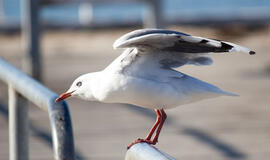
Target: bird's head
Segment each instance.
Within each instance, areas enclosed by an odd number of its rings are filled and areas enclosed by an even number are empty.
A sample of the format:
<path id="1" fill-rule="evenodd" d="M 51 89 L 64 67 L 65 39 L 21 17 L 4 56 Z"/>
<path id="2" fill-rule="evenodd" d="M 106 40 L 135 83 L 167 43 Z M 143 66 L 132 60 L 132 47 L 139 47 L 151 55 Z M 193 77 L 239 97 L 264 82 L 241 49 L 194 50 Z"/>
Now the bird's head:
<path id="1" fill-rule="evenodd" d="M 59 96 L 55 101 L 56 102 L 62 101 L 63 100 L 69 97 L 78 97 L 84 99 L 91 99 L 92 95 L 91 90 L 91 82 L 93 75 L 91 74 L 86 74 L 81 76 L 76 79 L 75 80 L 67 91 Z"/>

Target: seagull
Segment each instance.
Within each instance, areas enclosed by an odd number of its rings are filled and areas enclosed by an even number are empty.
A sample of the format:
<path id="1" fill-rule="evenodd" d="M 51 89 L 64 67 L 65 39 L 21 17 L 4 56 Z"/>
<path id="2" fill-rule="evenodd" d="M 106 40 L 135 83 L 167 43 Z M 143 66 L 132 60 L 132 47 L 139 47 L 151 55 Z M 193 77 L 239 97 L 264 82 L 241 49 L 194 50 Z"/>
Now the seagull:
<path id="1" fill-rule="evenodd" d="M 124 49 L 123 53 L 118 57 L 108 66 L 102 71 L 83 74 L 75 80 L 67 91 L 59 96 L 56 100 L 56 103 L 69 97 L 76 97 L 90 101 L 97 101 L 107 103 L 123 103 L 130 104 L 146 108 L 154 109 L 157 116 L 156 121 L 147 136 L 143 139 L 139 138 L 128 146 L 128 148 L 137 143 L 143 142 L 154 145 L 158 142 L 158 138 L 167 116 L 164 110 L 210 98 L 222 96 L 237 96 L 237 95 L 223 90 L 213 85 L 183 73 L 174 69 L 186 65 L 194 65 L 198 66 L 209 65 L 213 62 L 208 53 L 241 52 L 253 55 L 255 52 L 239 45 L 224 41 L 194 36 L 180 32 L 162 29 L 141 29 L 130 32 L 124 35 L 115 41 L 113 45 L 113 49 Z"/>

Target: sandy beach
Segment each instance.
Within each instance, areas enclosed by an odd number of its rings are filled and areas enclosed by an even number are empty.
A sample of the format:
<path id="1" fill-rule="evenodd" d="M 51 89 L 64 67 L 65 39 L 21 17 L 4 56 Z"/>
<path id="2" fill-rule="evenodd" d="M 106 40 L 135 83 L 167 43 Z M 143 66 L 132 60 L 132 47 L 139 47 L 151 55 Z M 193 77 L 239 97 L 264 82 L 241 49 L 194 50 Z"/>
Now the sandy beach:
<path id="1" fill-rule="evenodd" d="M 186 26 L 180 27 L 172 26 L 168 28 L 198 36 L 220 39 L 242 45 L 254 50 L 257 54 L 253 56 L 241 53 L 219 54 L 213 54 L 214 65 L 201 67 L 193 66 L 184 66 L 178 70 L 182 72 L 218 86 L 224 90 L 241 95 L 238 97 L 223 97 L 206 100 L 166 111 L 169 117 L 161 134 L 157 147 L 179 160 L 229 160 L 233 159 L 246 160 L 267 160 L 270 156 L 270 48 L 270 25 L 259 29 L 237 26 L 222 29 L 202 27 Z M 154 111 L 123 104 L 105 104 L 94 102 L 88 102 L 72 98 L 67 100 L 72 118 L 77 157 L 82 160 L 115 160 L 124 159 L 127 145 L 139 137 L 144 137 L 156 119 Z M 58 93 L 64 92 L 77 76 L 85 73 L 103 69 L 115 58 L 120 54 L 122 50 L 113 50 L 112 45 L 115 39 L 136 28 L 124 28 L 108 30 L 86 30 L 82 31 L 74 30 L 44 31 L 41 41 L 41 49 L 43 61 L 44 84 L 49 88 Z M 48 115 L 31 104 L 29 116 L 31 121 L 30 142 L 30 159 L 41 160 L 53 159 L 51 143 L 48 139 L 50 132 Z M 20 68 L 24 50 L 22 46 L 21 36 L 17 34 L 0 34 L 0 56 L 12 64 Z M 7 101 L 7 85 L 0 82 L 0 159 L 8 159 L 8 138 Z"/>

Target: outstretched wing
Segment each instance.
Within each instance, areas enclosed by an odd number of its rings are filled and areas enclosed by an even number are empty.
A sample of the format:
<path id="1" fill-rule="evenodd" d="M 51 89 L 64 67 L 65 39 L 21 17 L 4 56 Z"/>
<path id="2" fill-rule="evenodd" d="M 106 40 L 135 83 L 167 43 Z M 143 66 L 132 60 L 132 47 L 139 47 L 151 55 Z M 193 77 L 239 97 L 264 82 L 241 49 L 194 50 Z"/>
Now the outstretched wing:
<path id="1" fill-rule="evenodd" d="M 173 71 L 171 68 L 179 67 L 186 64 L 203 65 L 208 65 L 212 63 L 212 59 L 208 56 L 210 52 L 216 53 L 227 52 L 242 52 L 251 54 L 255 54 L 255 52 L 241 46 L 228 42 L 194 36 L 179 32 L 161 29 L 141 29 L 129 33 L 119 38 L 113 45 L 114 48 L 127 48 L 125 52 L 115 60 L 112 64 L 114 66 L 118 65 L 120 70 L 124 70 L 129 67 L 129 73 L 135 74 L 139 74 L 140 70 L 144 70 L 144 74 L 154 74 L 153 71 L 157 71 L 159 69 L 165 69 Z"/>
<path id="2" fill-rule="evenodd" d="M 241 46 L 228 42 L 206 38 L 194 36 L 179 32 L 161 29 L 140 29 L 142 30 L 137 30 L 129 33 L 123 36 L 116 40 L 113 46 L 115 48 L 137 48 L 142 50 L 158 50 L 163 52 L 168 56 L 164 55 L 164 58 L 175 67 L 176 66 L 180 66 L 185 64 L 206 65 L 211 64 L 212 60 L 208 57 L 208 53 L 213 52 L 213 53 L 228 52 L 242 52 L 251 54 L 255 54 L 255 52 Z M 179 65 L 176 65 L 177 60 L 179 63 Z"/>
<path id="3" fill-rule="evenodd" d="M 166 51 L 185 53 L 198 53 L 221 52 L 242 52 L 251 54 L 255 54 L 255 52 L 248 49 L 244 47 L 228 42 L 217 40 L 188 35 L 184 33 L 173 31 L 161 29 L 143 29 L 139 30 L 136 30 L 125 35 L 116 40 L 112 47 L 116 48 L 124 48 L 139 47 L 150 48 L 148 47 L 160 49 Z"/>

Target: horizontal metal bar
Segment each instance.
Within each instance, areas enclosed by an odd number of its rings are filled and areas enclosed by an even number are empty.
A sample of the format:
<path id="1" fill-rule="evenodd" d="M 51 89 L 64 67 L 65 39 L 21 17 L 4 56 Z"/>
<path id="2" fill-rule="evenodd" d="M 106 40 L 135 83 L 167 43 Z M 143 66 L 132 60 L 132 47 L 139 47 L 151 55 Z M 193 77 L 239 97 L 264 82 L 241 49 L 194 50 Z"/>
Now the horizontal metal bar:
<path id="1" fill-rule="evenodd" d="M 53 92 L 32 78 L 5 61 L 0 57 L 0 79 L 4 81 L 5 83 L 10 84 L 12 85 L 14 89 L 43 110 L 47 110 L 48 108 L 55 99 L 57 96 L 57 94 Z"/>
<path id="2" fill-rule="evenodd" d="M 125 160 L 174 160 L 176 159 L 166 153 L 161 151 L 153 146 L 146 143 L 136 143 L 138 144 L 134 144 L 126 153 Z"/>
<path id="3" fill-rule="evenodd" d="M 56 103 L 54 102 L 57 97 L 57 94 L 53 92 L 29 76 L 25 74 L 4 60 L 0 56 L 0 79 L 6 83 L 12 85 L 13 88 L 27 99 L 32 102 L 37 106 L 42 109 L 48 112 L 50 120 L 50 124 L 52 129 L 53 143 L 54 147 L 55 159 L 60 160 L 71 160 L 75 159 L 74 152 L 73 134 L 71 120 L 67 104 L 64 101 L 60 103 Z"/>
<path id="4" fill-rule="evenodd" d="M 105 0 L 44 0 L 40 2 L 42 3 L 40 4 L 44 5 L 57 4 L 72 3 L 83 3 L 87 2 L 94 3 L 119 3 L 119 2 L 124 3 L 137 2 L 141 2 L 150 1 L 148 0 L 109 0 L 111 1 Z"/>

